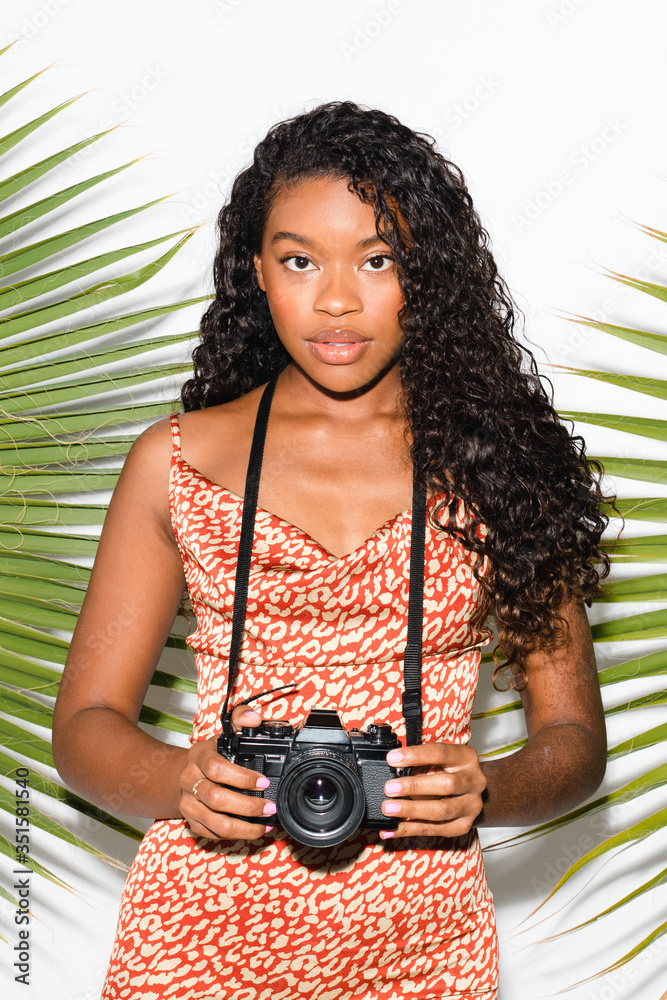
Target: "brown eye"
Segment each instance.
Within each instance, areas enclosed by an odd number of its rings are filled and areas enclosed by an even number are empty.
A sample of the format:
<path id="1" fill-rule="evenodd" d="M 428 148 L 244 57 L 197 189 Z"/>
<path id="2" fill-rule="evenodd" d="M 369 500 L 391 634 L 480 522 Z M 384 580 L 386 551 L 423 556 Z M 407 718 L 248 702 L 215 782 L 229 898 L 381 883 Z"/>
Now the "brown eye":
<path id="1" fill-rule="evenodd" d="M 309 270 L 312 263 L 307 257 L 297 255 L 293 255 L 283 260 L 289 270 L 296 271 L 304 271 Z"/>
<path id="2" fill-rule="evenodd" d="M 383 255 L 375 255 L 367 260 L 363 266 L 365 268 L 377 271 L 381 271 L 389 269 L 393 263 L 393 259 L 387 255 L 381 254 Z"/>

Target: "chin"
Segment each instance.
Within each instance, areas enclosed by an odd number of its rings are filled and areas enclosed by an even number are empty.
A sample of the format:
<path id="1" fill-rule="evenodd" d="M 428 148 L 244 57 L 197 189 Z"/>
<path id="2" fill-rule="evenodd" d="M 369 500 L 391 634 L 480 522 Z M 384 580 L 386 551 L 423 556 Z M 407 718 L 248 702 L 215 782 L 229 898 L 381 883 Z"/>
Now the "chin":
<path id="1" fill-rule="evenodd" d="M 327 366 L 307 373 L 312 381 L 331 392 L 344 393 L 358 393 L 374 385 L 387 371 L 383 370 L 363 371 L 355 370 L 355 365 L 341 366 Z"/>

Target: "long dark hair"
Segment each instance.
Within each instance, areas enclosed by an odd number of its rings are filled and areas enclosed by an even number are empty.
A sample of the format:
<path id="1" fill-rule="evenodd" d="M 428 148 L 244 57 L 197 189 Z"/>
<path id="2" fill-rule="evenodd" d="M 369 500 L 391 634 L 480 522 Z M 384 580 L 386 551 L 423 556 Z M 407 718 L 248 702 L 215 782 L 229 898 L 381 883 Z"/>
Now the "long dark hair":
<path id="1" fill-rule="evenodd" d="M 256 148 L 252 164 L 235 178 L 230 197 L 218 216 L 219 245 L 214 262 L 215 297 L 202 318 L 200 342 L 193 351 L 194 377 L 183 383 L 181 398 L 185 411 L 234 400 L 268 381 L 291 360 L 274 330 L 265 295 L 258 286 L 252 258 L 260 252 L 265 223 L 277 191 L 306 178 L 323 176 L 348 179 L 349 189 L 374 208 L 377 230 L 391 247 L 406 302 L 400 316 L 405 337 L 399 364 L 405 408 L 411 420 L 413 461 L 430 490 L 446 496 L 433 507 L 432 525 L 453 535 L 470 553 L 482 596 L 472 621 L 481 625 L 492 611 L 498 628 L 493 684 L 500 689 L 525 686 L 522 656 L 541 645 L 562 643 L 567 633 L 557 609 L 566 598 L 577 597 L 590 606 L 610 568 L 609 557 L 598 545 L 609 520 L 602 508 L 616 499 L 600 492 L 601 464 L 586 458 L 584 438 L 570 434 L 553 407 L 553 384 L 547 396 L 532 351 L 518 344 L 513 332 L 518 311 L 498 270 L 460 168 L 437 152 L 433 138 L 402 125 L 394 116 L 346 101 L 328 103 L 272 127 Z M 459 500 L 463 501 L 467 524 L 456 523 Z M 400 216 L 409 224 L 409 238 L 400 227 Z M 499 664 L 498 647 L 507 659 Z"/>

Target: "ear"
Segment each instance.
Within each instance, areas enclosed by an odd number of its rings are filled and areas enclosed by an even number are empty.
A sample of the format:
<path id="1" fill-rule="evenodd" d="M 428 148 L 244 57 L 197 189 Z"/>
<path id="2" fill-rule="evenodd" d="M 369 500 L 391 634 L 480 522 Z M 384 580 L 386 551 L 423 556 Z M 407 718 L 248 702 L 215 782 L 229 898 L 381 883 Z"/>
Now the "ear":
<path id="1" fill-rule="evenodd" d="M 263 276 L 261 258 L 256 253 L 254 256 L 254 265 L 256 273 L 259 286 L 262 291 L 267 292 L 264 284 Z"/>

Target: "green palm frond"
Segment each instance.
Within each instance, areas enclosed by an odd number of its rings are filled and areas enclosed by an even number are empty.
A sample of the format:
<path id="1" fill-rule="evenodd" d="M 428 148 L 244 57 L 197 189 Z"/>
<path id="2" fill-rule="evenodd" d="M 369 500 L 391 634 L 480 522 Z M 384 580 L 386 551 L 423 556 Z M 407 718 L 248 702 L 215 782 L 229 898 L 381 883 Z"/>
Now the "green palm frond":
<path id="1" fill-rule="evenodd" d="M 613 806 L 623 805 L 644 794 L 667 784 L 667 764 L 662 764 L 642 775 L 613 792 L 541 825 L 490 845 L 485 849 L 492 850 L 504 846 L 532 840 L 544 836 L 580 819 L 588 817 Z"/>
<path id="2" fill-rule="evenodd" d="M 97 186 L 112 183 L 142 156 L 64 187 L 57 184 L 58 170 L 66 161 L 108 136 L 108 128 L 0 178 L 0 203 L 24 193 L 29 203 L 0 214 L 0 748 L 0 772 L 9 779 L 19 767 L 30 768 L 31 824 L 62 841 L 114 864 L 114 859 L 70 831 L 62 819 L 64 806 L 135 842 L 142 833 L 63 787 L 54 769 L 49 738 L 53 706 L 69 644 L 86 589 L 110 490 L 114 487 L 124 459 L 137 433 L 136 424 L 162 416 L 171 408 L 172 389 L 167 396 L 159 388 L 192 368 L 184 361 L 154 361 L 156 350 L 184 351 L 194 335 L 190 329 L 175 333 L 155 330 L 162 319 L 208 300 L 207 296 L 133 307 L 131 295 L 164 270 L 192 236 L 194 229 L 156 235 L 141 242 L 122 242 L 90 255 L 81 250 L 92 238 L 114 239 L 112 234 L 166 200 L 165 195 L 75 226 L 65 225 L 40 237 L 39 227 L 49 225 L 56 210 L 66 220 L 70 203 L 89 199 L 93 208 Z M 4 154 L 13 149 L 29 149 L 32 134 L 45 129 L 78 100 L 76 96 L 42 113 L 0 137 L 0 173 Z M 177 733 L 190 733 L 192 721 L 151 706 L 150 692 L 140 717 L 144 723 Z M 157 669 L 152 687 L 192 693 L 197 689 L 194 681 Z M 0 107 L 8 106 L 23 90 L 43 77 L 41 70 L 0 94 Z M 67 889 L 64 879 L 32 859 L 26 862 L 36 873 Z M 14 815 L 14 795 L 0 787 L 0 812 Z M 140 386 L 151 390 L 153 402 L 135 404 L 131 392 Z M 16 846 L 0 836 L 0 852 L 15 860 Z M 178 649 L 189 649 L 179 634 L 171 633 L 165 645 Z M 114 312 L 116 298 L 124 304 Z M 127 267 L 135 256 L 140 264 Z"/>
<path id="3" fill-rule="evenodd" d="M 667 765 L 650 768 L 617 789 L 551 821 L 490 845 L 488 849 L 499 849 L 556 833 L 567 825 L 617 805 L 638 799 L 667 784 Z M 640 843 L 667 825 L 667 808 L 662 808 L 609 837 L 574 862 L 538 906 L 536 912 L 574 877 L 596 860 Z M 621 616 L 592 625 L 593 642 L 631 642 L 667 639 L 667 610 L 659 609 Z M 615 605 L 619 603 L 667 603 L 667 573 L 654 573 L 603 584 L 599 602 Z M 619 539 L 611 536 L 602 543 L 613 565 L 667 562 L 667 533 Z M 661 441 L 667 440 L 667 420 L 579 410 L 559 412 L 561 417 Z M 667 674 L 667 647 L 599 670 L 600 684 L 605 687 L 639 679 L 658 678 Z M 667 462 L 630 457 L 589 455 L 607 474 L 661 486 L 667 484 Z M 667 381 L 644 376 L 552 365 L 557 370 L 663 400 L 667 400 Z M 667 335 L 605 323 L 577 315 L 564 318 L 659 354 L 667 355 Z M 638 857 L 637 870 L 639 885 L 607 908 L 583 922 L 545 940 L 553 940 L 604 918 L 649 891 L 664 893 L 667 869 L 647 881 L 641 879 L 642 865 Z M 627 519 L 667 523 L 667 498 L 635 496 L 616 500 L 617 509 Z M 609 748 L 609 761 L 649 748 L 667 744 L 667 724 L 661 723 Z M 608 717 L 637 709 L 667 705 L 667 689 L 663 688 L 637 698 L 619 698 L 605 710 Z M 667 932 L 667 924 L 663 921 L 615 962 L 591 976 L 590 980 L 606 974 L 629 962 Z M 608 271 L 609 276 L 622 284 L 667 303 L 667 287 Z M 476 719 L 489 719 L 521 708 L 521 701 L 516 698 L 488 711 L 477 713 Z M 489 758 L 514 751 L 527 743 L 524 738 L 503 746 L 494 746 L 481 757 Z M 642 230 L 654 239 L 667 240 L 666 234 L 643 225 Z"/>
<path id="4" fill-rule="evenodd" d="M 637 536 L 625 539 L 615 539 L 606 541 L 604 547 L 612 562 L 624 563 L 641 562 L 667 562 L 667 535 L 650 535 L 648 536 Z"/>
<path id="5" fill-rule="evenodd" d="M 580 411 L 559 411 L 561 417 L 568 419 L 589 423 L 608 428 L 618 430 L 652 439 L 663 441 L 667 440 L 667 421 L 650 418 L 636 417 L 623 414 L 596 413 Z"/>
<path id="6" fill-rule="evenodd" d="M 535 909 L 533 913 L 537 912 L 550 898 L 576 874 L 592 861 L 602 857 L 611 851 L 645 839 L 663 828 L 667 822 L 667 807 L 665 807 L 612 836 L 606 839 L 574 862 Z"/>

